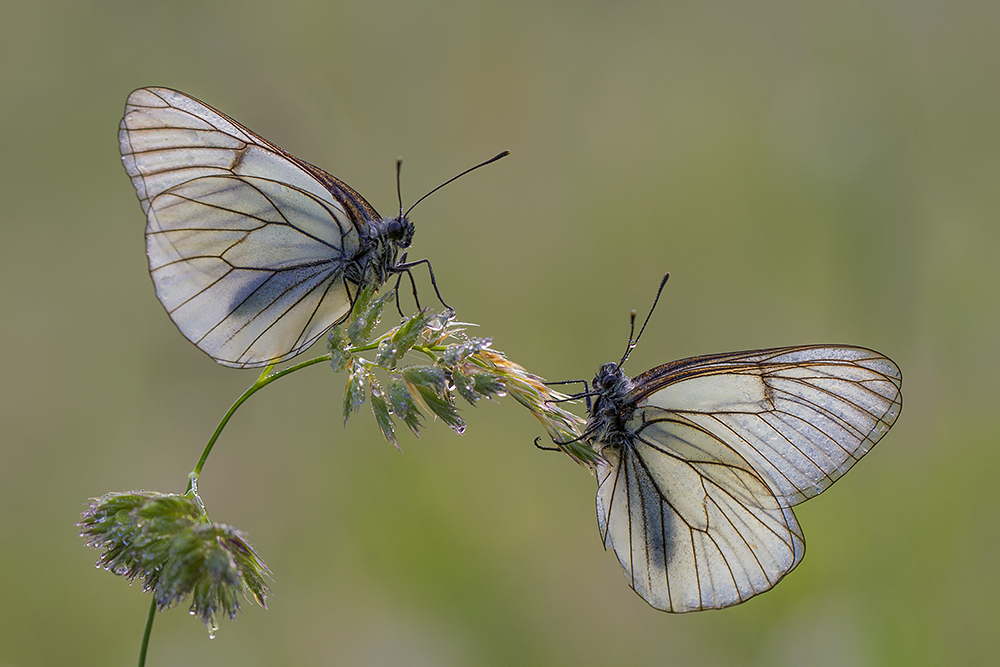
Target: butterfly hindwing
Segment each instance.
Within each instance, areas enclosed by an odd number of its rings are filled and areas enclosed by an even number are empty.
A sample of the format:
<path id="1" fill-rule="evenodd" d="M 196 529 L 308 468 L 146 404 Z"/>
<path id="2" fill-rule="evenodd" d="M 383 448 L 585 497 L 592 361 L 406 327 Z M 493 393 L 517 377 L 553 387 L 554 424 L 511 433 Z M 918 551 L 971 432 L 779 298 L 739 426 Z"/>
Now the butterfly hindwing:
<path id="1" fill-rule="evenodd" d="M 791 509 L 781 506 L 755 473 L 723 462 L 731 456 L 722 450 L 714 461 L 711 454 L 721 446 L 696 427 L 673 424 L 668 437 L 659 432 L 655 441 L 641 436 L 618 456 L 605 450 L 608 463 L 599 469 L 598 516 L 603 542 L 614 549 L 633 588 L 655 608 L 678 612 L 730 606 L 772 587 L 804 555 L 804 540 Z M 674 452 L 702 449 L 705 455 L 688 461 Z"/>

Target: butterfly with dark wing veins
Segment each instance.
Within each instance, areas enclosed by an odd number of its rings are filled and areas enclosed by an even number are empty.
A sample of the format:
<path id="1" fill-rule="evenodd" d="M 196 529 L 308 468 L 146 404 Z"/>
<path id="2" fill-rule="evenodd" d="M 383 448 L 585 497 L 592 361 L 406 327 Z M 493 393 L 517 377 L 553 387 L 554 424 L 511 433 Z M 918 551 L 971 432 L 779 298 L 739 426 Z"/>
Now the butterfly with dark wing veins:
<path id="1" fill-rule="evenodd" d="M 238 368 L 261 367 L 287 360 L 305 350 L 332 326 L 347 316 L 359 291 L 370 285 L 380 286 L 394 274 L 400 277 L 418 264 L 426 264 L 436 294 L 443 304 L 428 259 L 407 262 L 405 251 L 413 240 L 414 226 L 402 209 L 396 217 L 382 218 L 362 196 L 332 175 L 290 154 L 215 109 L 186 94 L 164 87 L 137 89 L 129 95 L 119 132 L 121 157 L 147 218 L 146 239 L 149 267 L 158 298 L 182 334 L 220 364 Z M 507 155 L 506 151 L 454 178 Z"/>
<path id="2" fill-rule="evenodd" d="M 604 547 L 613 549 L 633 589 L 654 608 L 678 613 L 735 605 L 769 589 L 802 560 L 806 543 L 791 507 L 821 493 L 845 473 L 884 436 L 901 412 L 901 374 L 895 363 L 883 355 L 861 347 L 838 345 L 808 345 L 700 356 L 667 363 L 631 379 L 621 369 L 649 320 L 648 315 L 636 339 L 631 338 L 621 362 L 605 364 L 579 398 L 587 398 L 589 416 L 581 437 L 598 451 L 597 516 Z M 665 275 L 656 296 L 657 302 L 667 279 Z"/>

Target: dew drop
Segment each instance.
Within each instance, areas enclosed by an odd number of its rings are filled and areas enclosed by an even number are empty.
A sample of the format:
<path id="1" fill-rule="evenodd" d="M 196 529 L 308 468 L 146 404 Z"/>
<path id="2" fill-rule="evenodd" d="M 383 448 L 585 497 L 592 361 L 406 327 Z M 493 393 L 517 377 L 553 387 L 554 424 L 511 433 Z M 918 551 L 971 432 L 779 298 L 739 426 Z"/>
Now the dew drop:
<path id="1" fill-rule="evenodd" d="M 210 639 L 215 639 L 218 628 L 217 626 L 213 624 L 208 629 L 209 640 Z"/>
<path id="2" fill-rule="evenodd" d="M 455 432 L 460 435 L 464 434 L 466 427 L 464 424 L 454 428 Z"/>

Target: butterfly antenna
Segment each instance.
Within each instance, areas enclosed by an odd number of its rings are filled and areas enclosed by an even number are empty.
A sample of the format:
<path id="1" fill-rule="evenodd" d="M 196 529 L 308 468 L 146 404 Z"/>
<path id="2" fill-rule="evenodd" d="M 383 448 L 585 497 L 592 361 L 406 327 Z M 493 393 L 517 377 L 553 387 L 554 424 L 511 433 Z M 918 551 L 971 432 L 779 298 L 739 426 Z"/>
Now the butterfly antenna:
<path id="1" fill-rule="evenodd" d="M 408 209 L 403 217 L 408 217 L 410 212 L 421 202 L 435 192 L 461 177 L 479 168 L 493 163 L 510 154 L 510 150 L 506 150 L 501 153 L 488 160 L 466 170 L 438 186 L 419 199 Z"/>
<path id="2" fill-rule="evenodd" d="M 399 219 L 403 218 L 402 204 L 401 189 L 401 173 L 402 157 L 398 157 L 396 162 L 397 170 L 397 193 L 399 205 Z"/>
<path id="3" fill-rule="evenodd" d="M 627 359 L 632 349 L 635 345 L 637 341 L 633 338 L 634 332 L 634 327 L 636 315 L 636 312 L 633 308 L 630 313 L 630 332 L 625 352 L 618 365 L 620 367 Z"/>
<path id="4" fill-rule="evenodd" d="M 634 327 L 636 312 L 632 309 L 631 314 L 630 331 L 629 340 L 626 351 L 618 365 L 620 366 L 626 361 L 632 350 L 636 346 L 644 331 L 656 307 L 664 287 L 669 277 L 669 273 L 665 273 L 658 288 L 657 293 L 649 312 L 643 323 L 638 335 L 633 338 Z"/>

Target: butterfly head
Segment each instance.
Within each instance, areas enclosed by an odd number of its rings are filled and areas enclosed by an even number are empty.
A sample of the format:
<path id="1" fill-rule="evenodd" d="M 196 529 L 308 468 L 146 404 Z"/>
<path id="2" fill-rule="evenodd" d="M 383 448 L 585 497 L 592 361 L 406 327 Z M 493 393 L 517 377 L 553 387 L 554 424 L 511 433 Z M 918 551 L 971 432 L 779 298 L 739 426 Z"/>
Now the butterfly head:
<path id="1" fill-rule="evenodd" d="M 415 225 L 404 216 L 400 216 L 391 220 L 386 227 L 385 235 L 394 247 L 404 249 L 408 248 L 411 244 L 415 229 Z"/>
<path id="2" fill-rule="evenodd" d="M 619 364 L 610 362 L 603 365 L 594 378 L 592 388 L 597 394 L 597 403 L 601 402 L 615 404 L 619 404 L 626 400 L 626 396 L 633 386 L 630 378 L 624 374 Z M 597 410 L 597 404 L 593 410 Z"/>

